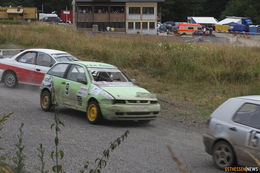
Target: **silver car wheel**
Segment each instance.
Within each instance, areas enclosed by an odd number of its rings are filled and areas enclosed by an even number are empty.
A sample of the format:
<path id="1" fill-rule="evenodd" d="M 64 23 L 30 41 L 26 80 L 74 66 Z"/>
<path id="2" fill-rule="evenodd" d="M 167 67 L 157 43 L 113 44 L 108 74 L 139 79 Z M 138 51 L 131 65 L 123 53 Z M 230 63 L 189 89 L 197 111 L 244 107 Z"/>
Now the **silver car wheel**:
<path id="1" fill-rule="evenodd" d="M 230 166 L 234 165 L 235 161 L 234 153 L 230 145 L 227 143 L 223 141 L 216 143 L 213 149 L 213 158 L 214 162 L 218 168 L 223 169 L 226 167 L 230 167 Z"/>
<path id="2" fill-rule="evenodd" d="M 4 80 L 4 82 L 7 87 L 11 87 L 11 88 L 15 87 L 17 82 L 15 74 L 11 72 L 9 72 L 5 75 Z"/>

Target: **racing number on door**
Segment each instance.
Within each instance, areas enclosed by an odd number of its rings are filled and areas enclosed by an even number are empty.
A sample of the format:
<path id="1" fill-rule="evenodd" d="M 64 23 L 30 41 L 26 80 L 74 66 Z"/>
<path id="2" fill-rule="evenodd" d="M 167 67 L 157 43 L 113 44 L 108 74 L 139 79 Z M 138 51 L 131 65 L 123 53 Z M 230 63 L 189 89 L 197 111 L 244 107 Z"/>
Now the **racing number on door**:
<path id="1" fill-rule="evenodd" d="M 70 83 L 68 82 L 66 82 L 65 91 L 65 95 L 68 95 L 69 93 Z"/>
<path id="2" fill-rule="evenodd" d="M 257 147 L 259 144 L 259 140 L 260 132 L 253 130 L 252 129 L 249 133 L 248 146 L 256 148 L 254 147 Z"/>

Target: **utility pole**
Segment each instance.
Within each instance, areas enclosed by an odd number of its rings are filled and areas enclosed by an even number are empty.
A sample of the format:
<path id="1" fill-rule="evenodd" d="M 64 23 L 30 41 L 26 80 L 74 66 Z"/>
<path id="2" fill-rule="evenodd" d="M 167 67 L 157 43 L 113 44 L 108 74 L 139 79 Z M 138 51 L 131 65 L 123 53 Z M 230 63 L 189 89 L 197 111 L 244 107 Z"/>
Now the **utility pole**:
<path id="1" fill-rule="evenodd" d="M 67 11 L 68 11 L 67 4 L 67 0 L 65 0 L 66 12 L 65 16 L 66 14 L 66 20 L 65 18 L 66 22 L 67 24 L 67 14 L 68 16 Z"/>
<path id="2" fill-rule="evenodd" d="M 42 0 L 42 9 L 41 10 L 43 14 L 44 12 L 44 0 Z"/>

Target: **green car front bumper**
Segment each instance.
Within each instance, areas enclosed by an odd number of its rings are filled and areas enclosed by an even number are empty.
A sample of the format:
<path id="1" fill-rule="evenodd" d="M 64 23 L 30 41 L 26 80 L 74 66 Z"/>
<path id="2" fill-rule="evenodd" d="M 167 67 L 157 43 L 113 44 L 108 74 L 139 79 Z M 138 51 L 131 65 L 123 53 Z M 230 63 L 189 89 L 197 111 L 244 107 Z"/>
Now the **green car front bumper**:
<path id="1" fill-rule="evenodd" d="M 158 104 L 100 104 L 101 111 L 104 119 L 113 120 L 154 120 L 159 115 L 160 109 L 160 105 Z"/>

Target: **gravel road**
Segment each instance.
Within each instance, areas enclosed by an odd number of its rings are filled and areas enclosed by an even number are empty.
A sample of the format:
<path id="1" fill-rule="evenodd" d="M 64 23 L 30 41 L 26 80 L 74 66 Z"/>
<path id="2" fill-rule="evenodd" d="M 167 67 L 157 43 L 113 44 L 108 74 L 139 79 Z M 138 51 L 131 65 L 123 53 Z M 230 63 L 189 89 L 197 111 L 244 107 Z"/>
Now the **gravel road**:
<path id="1" fill-rule="evenodd" d="M 65 166 L 66 173 L 77 173 L 85 161 L 94 161 L 104 149 L 108 147 L 109 143 L 128 130 L 130 131 L 129 138 L 113 152 L 107 166 L 102 172 L 107 173 L 179 173 L 177 164 L 172 160 L 166 146 L 170 145 L 175 153 L 186 165 L 189 171 L 193 173 L 216 173 L 221 172 L 214 167 L 210 156 L 205 153 L 201 135 L 205 129 L 196 129 L 193 127 L 186 127 L 171 119 L 169 113 L 162 108 L 162 112 L 159 118 L 147 125 L 142 125 L 132 122 L 107 122 L 101 125 L 90 125 L 86 120 L 84 113 L 66 109 L 61 110 L 60 118 L 66 126 L 62 129 L 60 138 L 61 142 L 61 146 L 65 153 L 65 157 L 63 163 Z M 39 172 L 36 169 L 39 164 L 36 154 L 36 149 L 41 142 L 44 146 L 48 154 L 46 160 L 46 164 L 49 168 L 53 163 L 49 157 L 54 145 L 54 133 L 50 128 L 53 121 L 53 113 L 47 113 L 42 111 L 39 105 L 39 89 L 36 87 L 20 86 L 15 89 L 9 89 L 0 84 L 0 114 L 14 112 L 14 114 L 8 121 L 4 129 L 1 133 L 2 138 L 0 144 L 5 147 L 5 151 L 11 156 L 14 152 L 18 129 L 22 121 L 25 125 L 24 130 L 24 138 L 26 158 L 26 169 L 33 173 Z"/>

